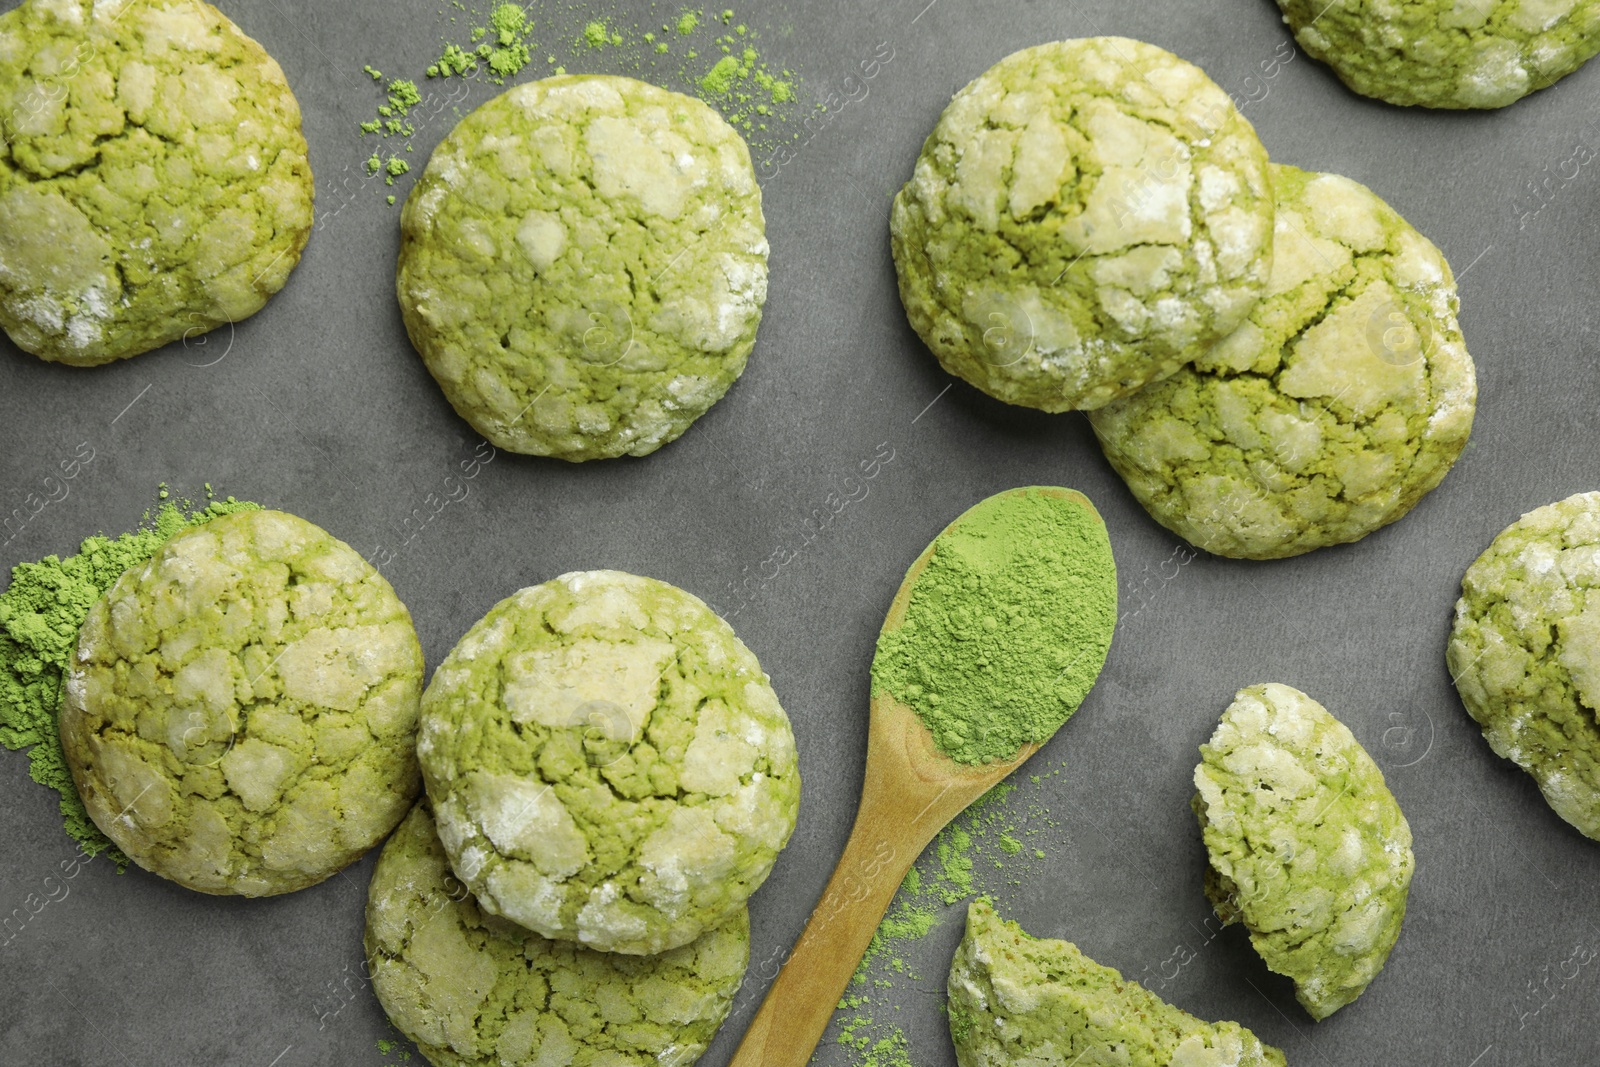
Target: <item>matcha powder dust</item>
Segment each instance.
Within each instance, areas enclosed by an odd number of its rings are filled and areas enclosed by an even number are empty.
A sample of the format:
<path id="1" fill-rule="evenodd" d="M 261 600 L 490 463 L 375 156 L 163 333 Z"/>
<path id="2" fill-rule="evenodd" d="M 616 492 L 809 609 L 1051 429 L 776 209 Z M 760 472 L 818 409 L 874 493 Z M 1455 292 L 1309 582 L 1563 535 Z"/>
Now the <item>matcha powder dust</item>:
<path id="1" fill-rule="evenodd" d="M 1076 711 L 1096 680 L 1107 655 L 1118 612 L 1115 564 L 1104 524 L 1085 498 L 1066 490 L 1035 487 L 1002 493 L 979 503 L 946 528 L 932 544 L 906 604 L 902 622 L 880 634 L 872 669 L 874 696 L 884 692 L 914 709 L 929 729 L 939 749 L 958 763 L 973 764 L 1011 759 L 1024 744 L 1045 741 Z"/>
<path id="2" fill-rule="evenodd" d="M 0 595 L 0 744 L 11 749 L 29 748 L 30 774 L 38 782 L 59 792 L 66 832 L 79 842 L 88 857 L 107 851 L 121 868 L 127 861 L 89 819 L 64 761 L 58 730 L 62 680 L 77 642 L 79 629 L 93 606 L 127 568 L 147 561 L 172 535 L 225 514 L 259 507 L 230 498 L 189 513 L 170 503 L 163 505 L 148 526 L 113 538 L 95 536 L 83 541 L 77 554 L 16 565 L 9 586 Z"/>

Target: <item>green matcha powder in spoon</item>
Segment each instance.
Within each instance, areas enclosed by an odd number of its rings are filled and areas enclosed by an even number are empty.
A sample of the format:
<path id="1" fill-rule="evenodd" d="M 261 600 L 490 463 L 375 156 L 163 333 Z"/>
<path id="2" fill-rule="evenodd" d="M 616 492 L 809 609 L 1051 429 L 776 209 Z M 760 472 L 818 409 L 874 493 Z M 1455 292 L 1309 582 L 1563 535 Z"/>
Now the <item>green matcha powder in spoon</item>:
<path id="1" fill-rule="evenodd" d="M 1035 486 L 991 497 L 967 512 L 940 535 L 907 604 L 903 623 L 881 634 L 872 666 L 873 694 L 887 693 L 916 710 L 941 752 L 958 763 L 973 764 L 1010 759 L 1023 744 L 1045 742 L 1078 708 L 1095 682 L 1106 657 L 1118 616 L 1115 567 L 1105 526 L 1093 512 Z"/>

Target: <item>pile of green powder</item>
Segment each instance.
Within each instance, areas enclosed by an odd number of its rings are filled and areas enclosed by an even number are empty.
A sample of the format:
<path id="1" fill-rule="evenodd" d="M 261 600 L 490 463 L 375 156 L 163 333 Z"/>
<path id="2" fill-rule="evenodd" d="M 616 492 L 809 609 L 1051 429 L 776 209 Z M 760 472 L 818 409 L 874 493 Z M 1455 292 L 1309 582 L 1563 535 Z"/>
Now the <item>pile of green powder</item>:
<path id="1" fill-rule="evenodd" d="M 9 586 L 0 595 L 0 743 L 11 750 L 28 749 L 32 779 L 58 792 L 66 832 L 80 843 L 85 854 L 91 856 L 106 852 L 121 870 L 128 861 L 89 819 L 64 761 L 57 727 L 63 680 L 77 642 L 78 630 L 92 607 L 126 569 L 144 563 L 173 535 L 226 514 L 260 507 L 228 497 L 194 511 L 167 502 L 139 528 L 116 537 L 94 536 L 83 541 L 77 553 L 60 559 L 53 554 L 38 562 L 15 565 Z"/>
<path id="2" fill-rule="evenodd" d="M 886 693 L 913 708 L 930 730 L 940 751 L 959 763 L 973 764 L 1011 759 L 1024 744 L 1045 741 L 1075 712 L 1100 674 L 1117 620 L 1117 583 L 1115 565 L 1104 523 L 1080 505 L 1038 489 L 995 495 L 971 509 L 936 539 L 932 554 L 911 595 L 902 625 L 880 636 L 872 666 L 873 694 Z"/>
<path id="3" fill-rule="evenodd" d="M 429 66 L 426 72 L 428 77 L 475 74 L 481 60 L 494 84 L 503 84 L 506 78 L 516 75 L 530 63 L 532 57 L 528 39 L 534 25 L 523 8 L 514 3 L 500 3 L 490 13 L 486 23 L 470 30 L 468 47 L 447 42 L 437 62 Z"/>

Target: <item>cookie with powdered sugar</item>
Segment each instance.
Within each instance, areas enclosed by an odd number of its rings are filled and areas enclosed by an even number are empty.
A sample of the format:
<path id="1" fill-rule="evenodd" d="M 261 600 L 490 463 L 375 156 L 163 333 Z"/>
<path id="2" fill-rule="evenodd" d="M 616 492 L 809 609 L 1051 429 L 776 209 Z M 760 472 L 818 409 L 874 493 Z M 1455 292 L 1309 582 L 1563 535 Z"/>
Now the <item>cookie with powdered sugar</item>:
<path id="1" fill-rule="evenodd" d="M 1532 775 L 1554 811 L 1590 838 L 1600 840 L 1600 681 L 1600 545 L 1600 493 L 1588 492 L 1533 510 L 1501 532 L 1465 573 L 1447 653 L 1450 671 L 1463 702 L 1494 751 Z"/>
<path id="2" fill-rule="evenodd" d="M 768 248 L 758 188 L 745 142 L 714 110 L 699 100 L 621 76 L 561 76 L 517 86 L 470 113 L 440 144 L 403 208 L 397 290 L 410 339 L 456 411 L 491 442 L 507 450 L 575 461 L 647 454 L 678 437 L 725 393 L 742 372 L 753 346 L 766 294 Z"/>
<path id="3" fill-rule="evenodd" d="M 29 0 L 0 17 L 0 325 L 19 347 L 49 361 L 89 367 L 126 358 L 251 316 L 284 286 L 306 243 L 312 227 L 313 183 L 298 105 L 277 62 L 216 8 L 195 0 Z"/>

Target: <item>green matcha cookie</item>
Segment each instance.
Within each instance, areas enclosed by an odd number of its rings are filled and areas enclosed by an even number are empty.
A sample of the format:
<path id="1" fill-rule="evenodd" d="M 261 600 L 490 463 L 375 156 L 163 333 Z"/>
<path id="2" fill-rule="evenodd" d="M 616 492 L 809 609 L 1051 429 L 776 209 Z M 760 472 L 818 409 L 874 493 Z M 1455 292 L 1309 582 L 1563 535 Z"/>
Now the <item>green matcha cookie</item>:
<path id="1" fill-rule="evenodd" d="M 1493 750 L 1532 774 L 1554 811 L 1588 837 L 1600 840 L 1600 703 L 1600 592 L 1591 606 L 1587 598 L 1600 587 L 1600 493 L 1581 493 L 1531 512 L 1503 531 L 1465 573 L 1447 654 L 1450 671 L 1467 711 L 1481 726 Z"/>
<path id="2" fill-rule="evenodd" d="M 426 801 L 420 802 L 384 847 L 369 888 L 364 942 L 374 991 L 392 1022 L 438 1067 L 686 1067 L 701 1056 L 728 1012 L 749 960 L 748 910 L 740 906 L 727 923 L 668 953 L 644 958 L 592 951 L 566 942 L 552 941 L 484 912 L 451 871 Z"/>
<path id="3" fill-rule="evenodd" d="M 1270 269 L 1273 210 L 1265 149 L 1229 99 L 1201 70 L 1155 46 L 1122 38 L 1093 38 L 1040 45 L 1011 54 L 957 93 L 922 148 L 912 177 L 893 201 L 891 237 L 901 296 L 911 324 L 946 369 L 1002 401 L 1053 411 L 1094 408 L 1172 373 L 1239 324 L 1264 291 Z"/>
<path id="4" fill-rule="evenodd" d="M 1352 91 L 1396 104 L 1458 109 L 1502 107 L 1551 84 L 1580 67 L 1600 49 L 1600 4 L 1592 0 L 1406 0 L 1379 4 L 1364 0 L 1277 0 L 1300 45 L 1313 57 L 1328 63 Z"/>
<path id="5" fill-rule="evenodd" d="M 201 892 L 258 896 L 287 892 L 321 882 L 381 840 L 404 815 L 421 787 L 414 748 L 424 660 L 408 613 L 389 584 L 350 547 L 307 521 L 278 511 L 254 510 L 223 516 L 171 538 L 147 563 L 127 570 L 91 611 L 80 631 L 76 666 L 66 682 L 60 721 L 62 745 L 80 795 L 95 824 L 139 866 Z"/>
<path id="6" fill-rule="evenodd" d="M 443 842 L 455 870 L 487 910 L 544 935 L 612 952 L 651 954 L 687 944 L 705 931 L 730 921 L 766 877 L 795 824 L 800 784 L 791 726 L 754 655 L 702 601 L 670 584 L 613 571 L 571 573 L 506 598 L 469 630 L 437 670 L 423 697 L 419 756 Z"/>
<path id="7" fill-rule="evenodd" d="M 1440 252 L 1369 190 L 1346 178 L 1274 165 L 1277 211 L 1274 267 L 1268 295 L 1239 329 L 1177 374 L 1090 415 L 1106 456 L 1153 518 L 1193 544 L 1217 555 L 1260 559 L 1285 557 L 1360 538 L 1401 517 L 1442 480 L 1466 444 L 1476 405 L 1475 372 L 1456 321 L 1457 300 L 1453 275 Z"/>
<path id="8" fill-rule="evenodd" d="M 577 461 L 649 453 L 678 437 L 725 393 L 746 366 L 766 298 L 767 250 L 759 191 L 745 143 L 712 108 L 698 100 L 623 77 L 565 76 L 519 85 L 470 113 L 439 145 L 403 208 L 397 292 L 410 339 L 456 411 L 491 442 L 507 450 Z"/>
<path id="9" fill-rule="evenodd" d="M 965 935 L 954 956 L 948 980 L 949 1023 L 959 1067 L 1284 1067 L 1284 1054 L 1235 1022 L 1207 1023 L 1166 1002 L 1113 970 L 1085 957 L 1070 941 L 1033 939 L 1016 924 L 1002 920 L 987 902 L 980 900 L 969 905 Z"/>
<path id="10" fill-rule="evenodd" d="M 87 367 L 125 358 L 257 313 L 285 283 L 311 233 L 313 185 L 298 106 L 277 63 L 214 7 L 194 0 L 27 0 L 0 18 L 0 326 L 18 346 L 45 359 Z"/>
<path id="11" fill-rule="evenodd" d="M 1254 946 L 1270 969 L 1293 979 L 1300 1004 L 1318 1021 L 1359 997 L 1382 968 L 1401 930 L 1414 864 L 1409 827 L 1376 764 L 1344 725 L 1303 692 L 1277 683 L 1240 689 L 1202 752 L 1194 777 L 1197 792 L 1192 801 L 1209 857 L 1205 891 L 1223 922 L 1244 922 Z"/>

